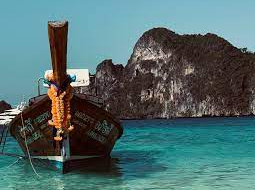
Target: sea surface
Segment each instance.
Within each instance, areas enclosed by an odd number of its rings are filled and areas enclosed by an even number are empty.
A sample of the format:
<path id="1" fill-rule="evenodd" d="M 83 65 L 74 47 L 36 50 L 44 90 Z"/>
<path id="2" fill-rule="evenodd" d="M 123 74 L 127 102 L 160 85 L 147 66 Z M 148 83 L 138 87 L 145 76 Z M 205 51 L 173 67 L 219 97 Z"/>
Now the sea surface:
<path id="1" fill-rule="evenodd" d="M 35 168 L 40 177 L 34 174 L 28 161 L 24 160 L 18 160 L 12 157 L 0 156 L 0 190 L 26 190 L 35 189 L 44 190 L 48 189 L 67 190 L 85 189 L 96 190 L 104 190 L 153 189 L 158 190 L 162 189 L 175 190 L 205 190 L 209 189 L 213 190 L 217 189 L 222 190 L 255 190 L 255 118 L 251 117 L 239 118 L 204 118 L 182 119 L 160 120 L 135 120 L 123 121 L 124 133 L 122 137 L 117 143 L 112 153 L 112 157 L 109 164 L 102 167 L 92 166 L 88 169 L 83 168 L 64 175 L 52 170 L 35 166 Z M 20 151 L 18 145 L 13 141 L 8 141 L 6 148 L 17 153 Z"/>

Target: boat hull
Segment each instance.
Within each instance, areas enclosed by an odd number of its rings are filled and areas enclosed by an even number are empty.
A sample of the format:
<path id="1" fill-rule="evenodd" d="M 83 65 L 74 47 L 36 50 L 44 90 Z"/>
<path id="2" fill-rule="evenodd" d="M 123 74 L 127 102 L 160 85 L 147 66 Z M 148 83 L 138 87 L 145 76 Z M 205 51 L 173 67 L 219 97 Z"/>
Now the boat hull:
<path id="1" fill-rule="evenodd" d="M 120 138 L 123 132 L 123 130 L 119 122 L 115 120 L 113 116 L 108 112 L 83 98 L 75 94 L 71 102 L 72 117 L 71 122 L 74 126 L 74 128 L 70 133 L 63 136 L 63 140 L 60 142 L 53 141 L 56 134 L 56 129 L 53 127 L 48 125 L 48 120 L 52 118 L 51 111 L 51 101 L 47 96 L 34 103 L 17 116 L 10 124 L 10 134 L 16 139 L 26 156 L 30 154 L 31 158 L 51 163 L 61 169 L 63 173 L 67 172 L 70 165 L 74 162 L 95 158 L 104 158 L 109 156 L 115 144 L 116 140 Z"/>

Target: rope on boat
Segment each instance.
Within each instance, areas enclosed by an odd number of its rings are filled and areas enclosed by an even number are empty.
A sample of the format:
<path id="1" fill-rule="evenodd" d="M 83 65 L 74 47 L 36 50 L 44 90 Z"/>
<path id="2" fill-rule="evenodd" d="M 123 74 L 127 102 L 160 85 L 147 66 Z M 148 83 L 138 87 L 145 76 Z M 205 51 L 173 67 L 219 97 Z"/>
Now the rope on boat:
<path id="1" fill-rule="evenodd" d="M 35 174 L 39 177 L 41 177 L 36 171 L 32 162 L 31 155 L 30 154 L 28 144 L 27 146 L 26 132 L 24 131 L 25 144 L 26 148 L 26 149 L 30 163 L 31 166 Z M 23 117 L 22 112 L 21 110 L 21 119 L 23 130 L 25 127 Z"/>
<path id="2" fill-rule="evenodd" d="M 24 158 L 20 157 L 17 159 L 17 160 L 5 168 L 9 168 L 17 163 L 22 159 Z"/>
<path id="3" fill-rule="evenodd" d="M 0 152 L 0 155 L 13 157 L 18 158 L 22 158 L 20 159 L 26 158 L 24 156 L 16 154 L 3 152 Z"/>
<path id="4" fill-rule="evenodd" d="M 0 155 L 9 156 L 13 157 L 18 158 L 16 161 L 6 167 L 3 168 L 9 168 L 17 163 L 25 157 L 17 155 L 16 154 L 6 153 L 0 153 Z"/>
<path id="5" fill-rule="evenodd" d="M 5 152 L 4 151 L 5 145 L 6 137 L 8 134 L 8 126 L 4 126 L 4 127 L 2 131 L 0 142 L 0 144 L 2 148 L 1 153 Z M 7 133 L 6 131 L 7 129 Z"/>

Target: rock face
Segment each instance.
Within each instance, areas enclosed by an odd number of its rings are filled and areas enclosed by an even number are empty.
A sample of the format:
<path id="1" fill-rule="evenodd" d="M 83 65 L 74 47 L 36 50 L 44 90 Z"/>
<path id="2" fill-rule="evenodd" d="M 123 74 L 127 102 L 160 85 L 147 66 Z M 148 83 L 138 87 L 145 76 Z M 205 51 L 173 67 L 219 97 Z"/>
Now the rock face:
<path id="1" fill-rule="evenodd" d="M 2 100 L 1 102 L 0 100 L 0 113 L 1 113 L 8 109 L 11 109 L 11 105 L 6 102 Z"/>
<path id="2" fill-rule="evenodd" d="M 126 66 L 118 65 L 114 65 L 111 60 L 106 60 L 98 65 L 96 73 L 96 83 L 98 87 L 97 93 L 104 99 L 107 109 L 119 118 L 127 119 L 136 118 L 159 118 L 182 117 L 221 116 L 248 115 L 255 113 L 255 95 L 254 91 L 255 81 L 255 55 L 236 48 L 228 42 L 214 34 L 198 35 L 179 35 L 165 28 L 154 28 L 144 33 L 135 46 L 132 54 Z"/>

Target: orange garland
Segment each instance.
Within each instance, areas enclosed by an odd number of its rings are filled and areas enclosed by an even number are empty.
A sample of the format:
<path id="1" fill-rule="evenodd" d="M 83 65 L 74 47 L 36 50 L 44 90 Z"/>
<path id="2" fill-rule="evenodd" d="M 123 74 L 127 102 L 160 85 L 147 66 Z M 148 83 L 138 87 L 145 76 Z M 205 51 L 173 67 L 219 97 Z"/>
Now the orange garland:
<path id="1" fill-rule="evenodd" d="M 48 121 L 48 124 L 54 126 L 57 130 L 56 137 L 55 135 L 54 140 L 59 141 L 63 140 L 62 139 L 61 135 L 70 131 L 74 128 L 71 124 L 70 119 L 71 121 L 71 109 L 70 102 L 73 96 L 73 88 L 69 83 L 68 85 L 65 92 L 61 92 L 59 95 L 53 85 L 52 84 L 48 90 L 48 95 L 52 102 L 52 107 L 51 111 L 52 115 L 52 119 Z M 49 81 L 54 81 L 54 79 L 53 74 L 51 74 L 46 77 Z"/>

